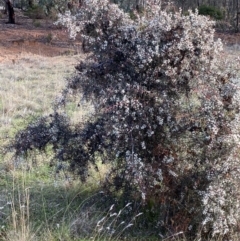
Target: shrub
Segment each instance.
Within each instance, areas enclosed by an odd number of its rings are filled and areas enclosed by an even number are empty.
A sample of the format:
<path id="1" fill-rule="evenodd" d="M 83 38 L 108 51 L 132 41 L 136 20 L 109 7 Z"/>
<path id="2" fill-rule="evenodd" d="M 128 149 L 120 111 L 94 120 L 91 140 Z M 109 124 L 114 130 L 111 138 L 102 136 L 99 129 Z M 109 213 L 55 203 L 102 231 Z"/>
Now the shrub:
<path id="1" fill-rule="evenodd" d="M 28 8 L 26 12 L 25 13 L 27 16 L 33 19 L 44 19 L 46 16 L 44 9 L 41 6 L 35 5 L 31 8 Z"/>
<path id="2" fill-rule="evenodd" d="M 56 16 L 59 12 L 62 13 L 67 9 L 67 2 L 64 0 L 39 0 L 37 5 L 34 5 L 30 7 L 28 6 L 27 10 L 26 11 L 26 15 L 34 19 L 41 19 L 46 18 L 46 16 L 53 18 L 55 18 L 55 14 Z M 28 3 L 23 3 L 23 7 L 24 6 Z"/>
<path id="3" fill-rule="evenodd" d="M 209 16 L 216 20 L 222 20 L 224 17 L 224 15 L 222 11 L 217 8 L 212 6 L 202 5 L 201 5 L 198 10 L 199 10 L 199 14 Z"/>
<path id="4" fill-rule="evenodd" d="M 42 118 L 31 124 L 17 135 L 11 146 L 17 155 L 23 155 L 35 148 L 44 150 L 47 145 L 51 144 L 55 153 L 55 158 L 69 163 L 69 169 L 80 175 L 83 181 L 87 179 L 89 162 L 95 163 L 96 159 L 112 163 L 112 168 L 106 177 L 105 187 L 134 199 L 141 197 L 142 204 L 150 207 L 157 206 L 159 211 L 157 228 L 163 236 L 181 231 L 192 238 L 199 235 L 203 237 L 230 237 L 236 228 L 239 217 L 239 156 L 238 152 L 239 140 L 238 116 L 239 106 L 238 92 L 233 80 L 234 68 L 221 61 L 222 42 L 214 40 L 213 22 L 206 17 L 190 11 L 186 17 L 181 12 L 169 13 L 160 9 L 159 5 L 155 5 L 149 0 L 143 13 L 134 12 L 136 17 L 132 19 L 115 5 L 105 0 L 88 0 L 88 7 L 82 9 L 75 17 L 69 12 L 59 16 L 58 22 L 68 27 L 70 35 L 73 39 L 79 33 L 83 41 L 83 49 L 90 54 L 88 59 L 77 66 L 78 74 L 68 82 L 61 96 L 57 99 L 53 114 Z M 81 92 L 84 99 L 91 102 L 95 108 L 91 118 L 74 126 L 64 112 L 64 107 L 71 96 L 82 98 Z"/>
<path id="5" fill-rule="evenodd" d="M 41 6 L 44 10 L 46 15 L 51 15 L 52 12 L 60 12 L 60 13 L 64 12 L 67 8 L 67 2 L 69 1 L 61 0 L 39 0 L 38 2 L 39 6 Z"/>

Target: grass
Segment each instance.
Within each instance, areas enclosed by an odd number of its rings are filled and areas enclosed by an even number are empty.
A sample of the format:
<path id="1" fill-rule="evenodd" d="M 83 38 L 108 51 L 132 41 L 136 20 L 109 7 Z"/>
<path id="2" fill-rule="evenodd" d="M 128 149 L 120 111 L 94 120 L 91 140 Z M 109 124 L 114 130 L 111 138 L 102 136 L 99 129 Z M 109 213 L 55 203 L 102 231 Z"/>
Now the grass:
<path id="1" fill-rule="evenodd" d="M 2 140 L 9 133 L 11 137 L 15 133 L 15 129 L 23 128 L 30 119 L 43 114 L 49 114 L 52 110 L 52 104 L 57 95 L 64 86 L 65 84 L 65 79 L 70 76 L 74 71 L 74 66 L 79 57 L 67 56 L 61 56 L 49 58 L 37 56 L 27 56 L 23 55 L 18 59 L 4 63 L 0 65 L 0 124 L 0 136 Z M 77 113 L 81 112 L 78 107 Z"/>
<path id="2" fill-rule="evenodd" d="M 34 173 L 23 171 L 22 172 L 18 169 L 6 174 L 5 179 L 7 182 L 1 184 L 1 196 L 0 209 L 2 216 L 2 220 L 0 234 L 0 240 L 18 240 L 22 241 L 39 240 L 62 240 L 66 241 L 71 240 L 118 240 L 118 236 L 131 226 L 133 222 L 123 223 L 121 217 L 121 213 L 131 204 L 128 204 L 117 213 L 113 205 L 109 208 L 103 205 L 101 210 L 98 206 L 102 204 L 104 194 L 99 192 L 99 187 L 96 181 L 100 179 L 93 174 L 85 185 L 76 180 L 70 181 L 60 176 L 57 178 L 51 178 L 51 175 L 38 178 L 33 178 Z M 113 236 L 112 230 L 118 231 L 117 236 Z M 85 239 L 80 237 L 88 237 Z"/>
<path id="3" fill-rule="evenodd" d="M 92 168 L 92 174 L 87 183 L 82 183 L 78 180 L 74 180 L 73 176 L 67 175 L 62 171 L 56 174 L 55 167 L 50 167 L 44 159 L 28 170 L 23 164 L 16 168 L 13 167 L 10 171 L 4 171 L 1 167 L 0 184 L 0 240 L 20 240 L 24 241 L 33 240 L 80 240 L 78 236 L 88 235 L 88 231 L 93 231 L 96 225 L 97 221 L 101 219 L 104 214 L 104 210 L 99 211 L 95 205 L 101 200 L 102 195 L 99 191 L 99 187 L 98 183 L 101 178 Z M 79 226 L 86 233 L 78 233 Z M 102 168 L 101 173 L 105 172 Z"/>
<path id="4" fill-rule="evenodd" d="M 90 169 L 91 176 L 86 184 L 82 183 L 72 175 L 61 171 L 57 173 L 55 166 L 50 167 L 51 152 L 50 147 L 46 154 L 35 153 L 27 159 L 13 160 L 11 154 L 4 156 L 0 156 L 0 240 L 13 241 L 18 240 L 23 241 L 48 240 L 52 241 L 59 240 L 89 240 L 80 237 L 94 235 L 91 240 L 106 240 L 104 237 L 100 238 L 94 231 L 97 221 L 101 219 L 105 213 L 104 210 L 100 211 L 95 205 L 99 200 L 99 184 L 104 177 L 107 167 L 100 164 L 98 166 L 101 172 L 97 173 L 92 166 Z M 9 141 L 9 137 L 13 137 L 17 131 L 21 130 L 32 120 L 42 115 L 46 115 L 52 112 L 52 104 L 57 96 L 65 85 L 66 78 L 70 77 L 75 71 L 74 67 L 81 56 L 60 56 L 51 58 L 24 54 L 15 59 L 0 64 L 0 146 L 6 145 Z M 69 104 L 66 109 L 74 122 L 85 116 L 89 110 L 88 104 L 78 107 L 78 99 Z M 84 230 L 83 234 L 79 233 L 79 227 Z"/>
<path id="5" fill-rule="evenodd" d="M 45 241 L 68 241 L 72 240 L 83 241 L 95 240 L 100 241 L 120 240 L 119 235 L 130 227 L 140 213 L 137 213 L 125 223 L 121 224 L 124 220 L 119 213 L 125 210 L 128 204 L 121 209 L 111 209 L 111 200 L 106 204 L 104 194 L 100 193 L 99 184 L 103 179 L 109 167 L 98 164 L 100 172 L 95 172 L 94 167 L 90 168 L 90 176 L 87 182 L 83 184 L 72 175 L 63 171 L 56 173 L 56 167 L 50 167 L 51 149 L 45 154 L 36 153 L 27 160 L 13 160 L 11 154 L 4 156 L 0 156 L 0 240 L 7 241 Z M 23 128 L 33 119 L 41 115 L 46 115 L 52 112 L 52 103 L 65 84 L 65 79 L 73 74 L 75 65 L 82 56 L 60 56 L 51 58 L 24 54 L 13 60 L 0 64 L 0 146 L 7 144 L 9 140 L 19 130 Z M 80 118 L 84 118 L 90 109 L 88 104 L 78 107 L 78 99 L 68 104 L 66 108 L 73 122 L 77 122 Z M 143 236 L 142 230 L 127 237 L 125 240 L 160 240 L 150 233 Z M 177 233 L 164 239 L 169 240 L 181 241 L 186 240 L 181 233 Z M 110 232 L 114 230 L 118 230 L 117 235 Z"/>
<path id="6" fill-rule="evenodd" d="M 9 192 L 7 198 L 6 203 L 1 210 L 6 214 L 4 227 L 6 225 L 6 240 L 50 240 L 59 240 L 58 236 L 63 240 L 72 240 L 65 237 L 70 236 L 70 229 L 71 223 L 78 214 L 79 211 L 85 200 L 92 195 L 89 190 L 92 192 L 91 187 L 85 187 L 78 183 L 71 184 L 69 183 L 59 182 L 57 186 L 54 182 L 53 184 L 26 182 L 23 178 L 20 182 L 19 177 L 14 177 L 12 181 L 12 190 L 8 187 L 5 189 Z"/>
<path id="7" fill-rule="evenodd" d="M 67 239 L 68 232 L 64 229 L 69 229 L 70 223 L 79 210 L 82 203 L 94 193 L 96 186 L 92 178 L 92 184 L 85 186 L 77 181 L 69 180 L 61 173 L 56 176 L 55 167 L 49 167 L 49 163 L 50 155 L 41 155 L 35 152 L 34 160 L 12 160 L 11 154 L 0 158 L 0 240 L 71 240 L 71 238 Z M 29 121 L 41 115 L 51 113 L 52 109 L 52 104 L 57 95 L 65 85 L 65 79 L 73 74 L 75 65 L 80 56 L 65 56 L 49 58 L 45 57 L 29 55 L 23 55 L 17 59 L 0 64 L 0 142 L 1 146 L 8 143 L 9 137 L 13 137 L 16 132 L 21 129 L 29 123 Z M 69 109 L 69 112 L 76 112 L 75 116 L 82 115 L 82 108 Z"/>

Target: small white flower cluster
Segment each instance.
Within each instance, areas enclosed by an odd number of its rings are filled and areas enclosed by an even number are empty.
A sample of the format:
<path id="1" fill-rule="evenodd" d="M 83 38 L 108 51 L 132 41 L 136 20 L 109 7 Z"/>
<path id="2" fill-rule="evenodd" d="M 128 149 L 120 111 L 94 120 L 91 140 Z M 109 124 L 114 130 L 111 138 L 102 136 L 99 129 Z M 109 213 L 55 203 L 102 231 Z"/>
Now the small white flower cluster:
<path id="1" fill-rule="evenodd" d="M 235 195 L 236 190 L 233 190 L 232 183 L 227 180 L 222 181 L 224 182 L 217 181 L 217 183 L 213 183 L 216 185 L 210 185 L 203 196 L 203 200 L 204 208 L 203 213 L 205 217 L 202 223 L 205 232 L 209 232 L 208 228 L 213 230 L 212 236 L 225 235 L 231 233 L 231 228 L 237 226 L 238 220 L 240 214 L 239 210 L 240 204 L 238 199 L 232 199 Z M 235 207 L 233 210 L 231 207 L 234 203 Z"/>
<path id="2" fill-rule="evenodd" d="M 71 39 L 75 39 L 77 35 L 77 34 L 80 30 L 80 27 L 76 25 L 76 16 L 73 16 L 70 11 L 66 11 L 64 15 L 60 14 L 58 16 L 58 21 L 55 22 L 55 25 L 58 25 L 60 23 L 67 27 L 68 31 L 69 31 L 69 35 Z"/>

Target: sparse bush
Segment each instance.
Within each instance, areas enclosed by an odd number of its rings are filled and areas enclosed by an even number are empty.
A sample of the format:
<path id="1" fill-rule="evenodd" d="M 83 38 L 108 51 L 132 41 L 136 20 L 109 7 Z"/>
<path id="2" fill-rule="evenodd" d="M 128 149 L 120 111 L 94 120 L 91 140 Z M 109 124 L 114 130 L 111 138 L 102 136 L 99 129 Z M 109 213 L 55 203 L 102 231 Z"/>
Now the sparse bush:
<path id="1" fill-rule="evenodd" d="M 47 16 L 46 15 L 43 8 L 41 6 L 35 5 L 31 8 L 28 8 L 26 12 L 25 13 L 27 16 L 33 19 L 43 19 Z"/>
<path id="2" fill-rule="evenodd" d="M 47 43 L 51 43 L 53 41 L 54 37 L 52 33 L 48 33 L 48 35 L 46 37 L 46 41 Z"/>
<path id="3" fill-rule="evenodd" d="M 51 17 L 54 20 L 59 12 L 62 13 L 67 10 L 67 1 L 63 0 L 39 0 L 38 3 L 30 7 L 30 6 L 27 7 L 26 14 L 28 16 L 31 18 L 36 19 L 42 19 L 47 17 Z M 27 3 L 23 4 L 25 6 L 26 4 Z"/>
<path id="4" fill-rule="evenodd" d="M 225 17 L 224 16 L 223 12 L 219 9 L 215 7 L 211 6 L 203 5 L 199 7 L 199 14 L 209 16 L 216 20 L 221 20 Z"/>
<path id="5" fill-rule="evenodd" d="M 54 14 L 52 13 L 56 11 L 62 13 L 67 9 L 67 2 L 69 1 L 61 0 L 39 0 L 38 4 L 43 8 L 46 15 L 49 15 Z"/>
<path id="6" fill-rule="evenodd" d="M 56 102 L 54 114 L 42 118 L 31 124 L 17 135 L 11 146 L 17 155 L 24 155 L 34 148 L 42 150 L 51 144 L 55 153 L 55 158 L 63 162 L 68 162 L 70 170 L 80 175 L 83 181 L 87 179 L 89 162 L 95 163 L 100 156 L 102 161 L 112 163 L 112 168 L 106 177 L 105 186 L 110 189 L 133 199 L 141 198 L 143 204 L 152 208 L 157 206 L 158 216 L 157 230 L 163 236 L 182 231 L 189 237 L 201 236 L 205 240 L 211 238 L 230 238 L 236 229 L 239 219 L 239 155 L 238 151 L 239 141 L 239 103 L 238 92 L 233 80 L 234 66 L 226 65 L 221 59 L 222 42 L 214 40 L 213 22 L 206 17 L 190 11 L 186 17 L 180 12 L 172 14 L 160 9 L 159 5 L 155 5 L 149 0 L 143 13 L 134 12 L 136 17 L 132 19 L 115 5 L 105 0 L 88 0 L 88 7 L 84 8 L 74 17 L 69 12 L 59 17 L 59 22 L 67 27 L 72 38 L 81 35 L 84 50 L 89 53 L 88 59 L 77 66 L 78 75 L 69 80 L 66 87 Z M 81 92 L 85 100 L 91 101 L 95 109 L 93 115 L 85 122 L 74 125 L 64 113 L 64 106 L 72 96 L 82 98 Z"/>
<path id="7" fill-rule="evenodd" d="M 41 27 L 41 22 L 34 20 L 33 19 L 33 23 L 34 27 L 39 28 L 37 27 Z"/>

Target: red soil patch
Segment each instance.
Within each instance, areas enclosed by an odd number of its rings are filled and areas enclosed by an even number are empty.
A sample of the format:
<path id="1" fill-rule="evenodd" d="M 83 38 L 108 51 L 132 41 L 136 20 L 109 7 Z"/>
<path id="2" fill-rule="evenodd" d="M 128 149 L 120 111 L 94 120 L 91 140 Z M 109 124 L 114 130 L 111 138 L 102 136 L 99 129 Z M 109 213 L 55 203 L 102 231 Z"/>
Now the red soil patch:
<path id="1" fill-rule="evenodd" d="M 10 24 L 6 24 L 8 19 L 7 15 L 1 14 L 0 15 L 0 62 L 10 61 L 14 61 L 18 59 L 21 55 L 25 53 L 52 57 L 54 56 L 81 53 L 81 45 L 80 41 L 70 41 L 66 29 L 54 25 L 52 20 L 38 20 L 31 19 L 25 16 L 21 10 L 15 9 L 16 21 L 15 25 Z M 221 38 L 224 44 L 229 45 L 240 45 L 240 33 L 232 34 L 220 33 L 216 33 L 216 38 Z"/>
<path id="2" fill-rule="evenodd" d="M 15 9 L 16 19 L 16 24 L 6 24 L 7 20 L 7 16 L 2 14 L 2 18 L 0 18 L 0 62 L 17 59 L 21 55 L 25 53 L 29 53 L 37 55 L 47 56 L 51 57 L 61 55 L 71 54 L 75 54 L 80 52 L 81 44 L 79 41 L 70 41 L 66 30 L 54 25 L 52 20 L 36 20 L 30 19 L 24 15 L 21 11 Z"/>

